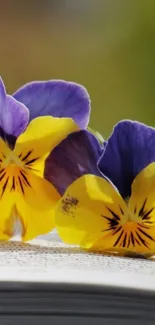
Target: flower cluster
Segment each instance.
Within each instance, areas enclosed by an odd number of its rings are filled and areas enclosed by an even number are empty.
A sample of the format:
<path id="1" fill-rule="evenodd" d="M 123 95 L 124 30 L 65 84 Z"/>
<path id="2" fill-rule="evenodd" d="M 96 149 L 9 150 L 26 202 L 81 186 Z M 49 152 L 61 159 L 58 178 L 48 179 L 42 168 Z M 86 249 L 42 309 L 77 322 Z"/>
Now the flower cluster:
<path id="1" fill-rule="evenodd" d="M 34 82 L 28 83 L 11 96 L 7 94 L 2 80 L 0 80 L 0 240 L 7 240 L 13 236 L 17 221 L 21 224 L 23 241 L 29 240 L 40 234 L 44 234 L 56 228 L 61 239 L 66 243 L 78 245 L 83 248 L 98 251 L 130 252 L 144 254 L 155 254 L 155 129 L 138 122 L 128 120 L 120 121 L 115 127 L 109 138 L 105 141 L 98 137 L 87 129 L 90 115 L 90 98 L 85 88 L 75 83 L 58 80 L 43 82 Z"/>

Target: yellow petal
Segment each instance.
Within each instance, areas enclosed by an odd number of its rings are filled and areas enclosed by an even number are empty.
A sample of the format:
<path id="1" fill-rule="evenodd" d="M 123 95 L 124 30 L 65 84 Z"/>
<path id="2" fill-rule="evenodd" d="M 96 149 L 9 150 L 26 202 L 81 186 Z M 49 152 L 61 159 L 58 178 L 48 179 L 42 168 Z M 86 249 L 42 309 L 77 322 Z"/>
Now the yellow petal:
<path id="1" fill-rule="evenodd" d="M 9 194 L 11 193 L 6 192 L 0 199 L 0 240 L 7 240 L 12 236 L 13 230 L 12 223 L 10 223 L 10 222 L 14 207 L 14 195 Z"/>
<path id="2" fill-rule="evenodd" d="M 117 232 L 108 235 L 96 241 L 92 248 L 94 250 L 110 250 L 114 250 L 118 252 L 122 251 L 126 251 L 131 252 L 142 254 L 147 254 L 145 253 L 154 254 L 155 252 L 155 163 L 152 163 L 139 173 L 135 179 L 132 185 L 132 194 L 129 200 L 128 205 L 128 211 L 127 215 L 128 219 L 121 227 L 117 228 Z"/>
<path id="3" fill-rule="evenodd" d="M 155 163 L 152 163 L 149 165 L 139 173 L 133 182 L 132 187 L 132 193 L 128 203 L 129 211 L 132 218 L 136 223 L 137 221 L 136 232 L 132 234 L 137 240 L 133 246 L 132 244 L 132 251 L 135 251 L 139 253 L 148 252 L 155 252 Z"/>
<path id="4" fill-rule="evenodd" d="M 0 240 L 8 240 L 12 234 L 12 229 L 10 226 L 10 219 L 14 205 L 14 195 L 11 195 L 10 192 L 8 185 L 10 181 L 8 176 L 4 167 L 4 164 L 7 158 L 7 157 L 11 152 L 6 143 L 0 138 Z"/>
<path id="5" fill-rule="evenodd" d="M 46 157 L 50 151 L 72 132 L 78 131 L 78 127 L 72 119 L 68 118 L 55 118 L 51 116 L 41 116 L 43 117 L 38 117 L 30 122 L 25 132 L 18 137 L 14 151 L 16 155 L 20 157 L 21 161 L 27 165 L 27 167 L 32 167 L 36 163 L 37 163 L 40 158 L 44 156 Z"/>
<path id="6" fill-rule="evenodd" d="M 81 245 L 87 247 L 91 247 L 96 240 L 104 236 L 113 229 L 123 220 L 123 216 L 126 212 L 127 207 L 120 195 L 108 181 L 102 178 L 92 175 L 85 175 L 74 182 L 67 190 L 62 198 L 58 203 L 55 210 L 55 223 L 60 236 L 66 243 Z"/>
<path id="7" fill-rule="evenodd" d="M 151 221 L 151 225 L 155 225 L 155 163 L 152 163 L 149 165 L 139 173 L 133 182 L 132 187 L 132 192 L 131 197 L 128 204 L 130 210 L 135 217 L 139 219 L 137 220 L 146 223 Z M 149 215 L 145 217 L 145 214 L 149 212 L 150 211 Z"/>
<path id="8" fill-rule="evenodd" d="M 98 251 L 114 251 L 119 253 L 122 252 L 132 252 L 138 254 L 144 254 L 148 253 L 152 255 L 154 255 L 155 251 L 155 241 L 154 243 L 155 235 L 155 227 L 149 228 L 151 227 L 145 227 L 135 222 L 130 222 L 126 223 L 122 226 L 117 229 L 117 234 L 116 232 L 110 233 L 108 235 L 97 240 L 91 248 L 91 250 Z"/>
<path id="9" fill-rule="evenodd" d="M 117 233 L 110 234 L 105 237 L 100 239 L 96 241 L 92 248 L 94 250 L 114 250 L 118 252 L 122 251 L 126 251 L 131 252 L 142 254 L 147 254 L 145 253 L 154 254 L 155 252 L 155 163 L 152 163 L 139 173 L 133 182 L 132 187 L 132 193 L 128 203 L 128 221 L 118 229 Z"/>
<path id="10" fill-rule="evenodd" d="M 53 211 L 56 204 L 60 197 L 59 193 L 56 190 L 49 182 L 44 179 L 37 176 L 31 172 L 26 175 L 28 183 L 24 183 L 23 179 L 23 195 L 17 191 L 16 196 L 16 208 L 22 222 L 24 231 L 23 234 L 23 240 L 29 240 L 37 236 L 37 235 L 44 234 L 50 231 L 54 226 L 54 218 Z"/>

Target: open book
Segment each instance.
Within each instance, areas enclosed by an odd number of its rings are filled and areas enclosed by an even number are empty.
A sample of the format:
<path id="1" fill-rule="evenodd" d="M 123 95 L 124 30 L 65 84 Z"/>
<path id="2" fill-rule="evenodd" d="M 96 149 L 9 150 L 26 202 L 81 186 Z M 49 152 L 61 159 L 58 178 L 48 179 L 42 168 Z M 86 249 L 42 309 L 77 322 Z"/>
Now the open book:
<path id="1" fill-rule="evenodd" d="M 85 324 L 94 325 L 103 324 L 108 325 L 115 324 L 124 325 L 155 324 L 155 262 L 150 260 L 115 257 L 100 254 L 86 253 L 75 247 L 69 247 L 62 243 L 58 238 L 56 233 L 52 233 L 47 236 L 43 236 L 32 241 L 31 243 L 23 244 L 17 241 L 8 243 L 4 243 L 0 245 L 0 325 L 4 325 L 20 324 L 25 325 L 29 324 L 46 325 L 50 324 L 55 325 L 64 325 L 64 321 L 68 325 L 81 325 Z"/>

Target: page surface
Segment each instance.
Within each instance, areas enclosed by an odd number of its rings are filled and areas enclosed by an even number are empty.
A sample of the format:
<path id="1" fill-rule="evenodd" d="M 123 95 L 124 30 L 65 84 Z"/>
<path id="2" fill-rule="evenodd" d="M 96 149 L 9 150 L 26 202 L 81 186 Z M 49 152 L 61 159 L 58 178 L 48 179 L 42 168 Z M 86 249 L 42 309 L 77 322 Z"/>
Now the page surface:
<path id="1" fill-rule="evenodd" d="M 90 285 L 109 286 L 129 288 L 154 291 L 155 289 L 155 262 L 153 261 L 141 259 L 116 257 L 99 254 L 85 252 L 76 247 L 70 247 L 62 243 L 58 238 L 57 234 L 55 232 L 46 236 L 41 236 L 29 243 L 24 244 L 18 241 L 7 242 L 0 244 L 0 281 L 42 282 L 65 283 L 76 283 Z"/>

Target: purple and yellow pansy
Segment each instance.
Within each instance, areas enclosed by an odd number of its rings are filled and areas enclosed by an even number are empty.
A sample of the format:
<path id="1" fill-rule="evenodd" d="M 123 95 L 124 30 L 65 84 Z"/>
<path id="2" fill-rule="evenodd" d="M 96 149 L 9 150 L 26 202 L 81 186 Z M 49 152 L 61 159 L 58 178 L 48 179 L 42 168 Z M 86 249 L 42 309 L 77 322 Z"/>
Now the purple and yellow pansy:
<path id="1" fill-rule="evenodd" d="M 89 120 L 90 106 L 90 101 L 89 96 L 85 88 L 77 84 L 60 80 L 56 80 L 45 82 L 33 82 L 26 85 L 20 89 L 12 96 L 8 95 L 2 80 L 0 80 L 0 240 L 7 240 L 13 235 L 16 222 L 20 221 L 22 228 L 22 240 L 28 240 L 34 238 L 35 236 L 49 232 L 54 226 L 54 209 L 55 205 L 60 198 L 57 188 L 44 177 L 45 163 L 47 157 L 57 145 L 71 133 L 86 128 Z"/>
<path id="2" fill-rule="evenodd" d="M 102 148 L 102 152 L 97 165 L 100 175 L 92 173 L 80 177 L 68 187 L 63 196 L 57 204 L 55 212 L 55 220 L 57 229 L 60 236 L 65 243 L 79 245 L 83 248 L 98 251 L 130 252 L 144 254 L 155 254 L 155 129 L 141 123 L 126 120 L 118 123 L 114 128 L 113 132 L 105 144 Z"/>
<path id="3" fill-rule="evenodd" d="M 115 127 L 107 141 L 99 141 L 98 137 L 87 129 L 90 115 L 90 100 L 87 90 L 82 86 L 75 83 L 58 80 L 28 83 L 11 96 L 7 94 L 2 80 L 0 78 L 0 240 L 9 240 L 13 235 L 17 224 L 20 223 L 22 231 L 22 240 L 27 241 L 41 234 L 49 233 L 55 226 L 60 237 L 65 243 L 78 245 L 82 248 L 97 251 L 114 251 L 118 253 L 130 252 L 140 254 L 155 254 L 155 129 L 141 123 L 128 120 L 120 121 Z"/>

